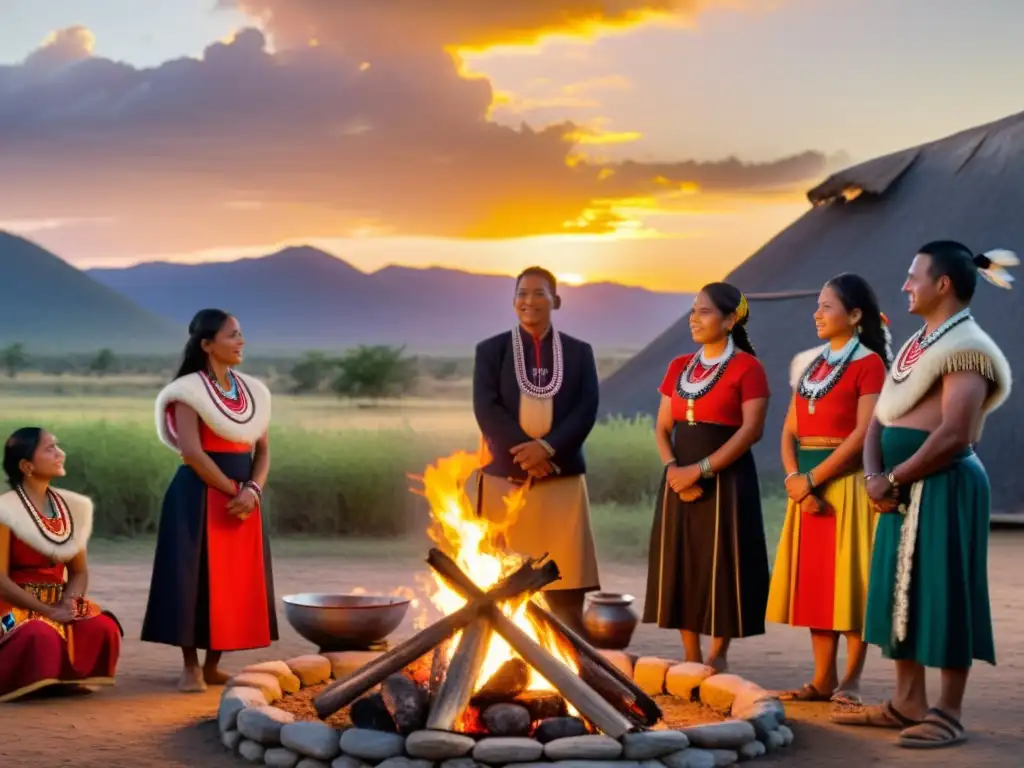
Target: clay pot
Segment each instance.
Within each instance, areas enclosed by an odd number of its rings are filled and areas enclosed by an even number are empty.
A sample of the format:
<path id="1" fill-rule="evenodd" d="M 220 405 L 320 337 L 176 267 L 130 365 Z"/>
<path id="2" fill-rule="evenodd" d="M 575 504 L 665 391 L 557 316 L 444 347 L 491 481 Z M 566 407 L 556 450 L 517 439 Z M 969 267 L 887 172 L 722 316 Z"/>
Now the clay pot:
<path id="1" fill-rule="evenodd" d="M 639 621 L 639 617 L 631 607 L 634 600 L 633 595 L 605 592 L 597 592 L 590 595 L 589 604 L 584 613 L 583 621 L 591 644 L 598 648 L 621 650 L 628 647 L 633 633 Z"/>

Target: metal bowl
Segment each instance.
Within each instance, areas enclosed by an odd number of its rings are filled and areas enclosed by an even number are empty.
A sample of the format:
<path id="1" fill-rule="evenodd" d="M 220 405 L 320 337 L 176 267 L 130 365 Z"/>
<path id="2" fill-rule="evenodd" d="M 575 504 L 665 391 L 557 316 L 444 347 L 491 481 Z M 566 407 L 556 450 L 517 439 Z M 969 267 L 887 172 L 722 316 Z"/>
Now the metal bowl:
<path id="1" fill-rule="evenodd" d="M 410 601 L 404 598 L 391 596 L 311 593 L 283 596 L 286 618 L 291 625 L 302 637 L 315 644 L 323 651 L 367 647 L 386 638 L 400 625 L 408 610 Z"/>

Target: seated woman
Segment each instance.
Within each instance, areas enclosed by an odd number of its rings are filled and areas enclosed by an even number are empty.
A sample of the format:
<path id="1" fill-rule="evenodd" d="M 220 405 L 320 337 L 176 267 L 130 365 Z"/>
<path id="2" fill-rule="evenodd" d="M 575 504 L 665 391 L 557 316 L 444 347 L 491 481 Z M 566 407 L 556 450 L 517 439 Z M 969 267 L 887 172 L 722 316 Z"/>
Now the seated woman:
<path id="1" fill-rule="evenodd" d="M 48 686 L 65 684 L 91 686 L 113 685 L 123 632 L 115 617 L 85 598 L 88 582 L 86 546 L 92 530 L 93 504 L 87 497 L 64 490 L 56 491 L 49 485 L 54 478 L 64 476 L 64 454 L 53 435 L 38 427 L 25 427 L 14 432 L 4 446 L 3 468 L 12 490 L 0 496 L 0 702 L 10 701 Z"/>

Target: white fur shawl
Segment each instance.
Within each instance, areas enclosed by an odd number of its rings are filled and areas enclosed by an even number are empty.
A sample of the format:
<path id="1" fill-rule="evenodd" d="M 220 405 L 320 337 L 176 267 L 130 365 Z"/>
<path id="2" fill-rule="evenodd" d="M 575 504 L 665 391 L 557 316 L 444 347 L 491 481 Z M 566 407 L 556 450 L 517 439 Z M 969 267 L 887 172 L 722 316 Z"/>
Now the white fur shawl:
<path id="1" fill-rule="evenodd" d="M 201 373 L 188 374 L 171 382 L 158 394 L 155 405 L 155 416 L 157 432 L 162 442 L 173 450 L 178 451 L 177 436 L 170 430 L 166 410 L 172 403 L 181 402 L 191 407 L 211 430 L 224 439 L 241 443 L 254 443 L 268 430 L 271 414 L 271 395 L 266 386 L 254 377 L 234 371 L 239 384 L 240 393 L 246 400 L 245 407 L 237 414 L 229 411 L 221 405 L 207 378 Z"/>
<path id="2" fill-rule="evenodd" d="M 972 318 L 954 327 L 923 353 L 914 366 L 911 374 L 899 384 L 889 375 L 876 405 L 875 416 L 884 426 L 889 426 L 907 413 L 923 399 L 943 375 L 960 371 L 975 371 L 989 379 L 993 385 L 983 405 L 982 419 L 1002 405 L 1009 395 L 1012 384 L 1011 370 L 1003 352 Z"/>
<path id="3" fill-rule="evenodd" d="M 800 379 L 812 362 L 825 350 L 827 345 L 823 345 L 818 347 L 799 353 L 791 361 L 789 373 L 789 380 L 791 389 L 796 390 Z M 853 361 L 859 360 L 876 353 L 861 344 L 857 349 L 852 358 Z"/>
<path id="4" fill-rule="evenodd" d="M 0 524 L 9 528 L 13 536 L 44 556 L 60 562 L 67 562 L 85 548 L 93 530 L 93 502 L 89 497 L 63 489 L 53 489 L 64 503 L 70 516 L 72 529 L 70 538 L 59 545 L 45 537 L 15 491 L 10 491 L 0 495 Z"/>

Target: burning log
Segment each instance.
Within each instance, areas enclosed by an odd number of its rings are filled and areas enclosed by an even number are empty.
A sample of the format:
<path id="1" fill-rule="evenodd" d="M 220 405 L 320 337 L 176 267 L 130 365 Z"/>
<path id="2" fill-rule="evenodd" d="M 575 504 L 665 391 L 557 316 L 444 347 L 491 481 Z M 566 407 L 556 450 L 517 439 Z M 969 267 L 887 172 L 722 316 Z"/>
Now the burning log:
<path id="1" fill-rule="evenodd" d="M 498 669 L 472 697 L 472 702 L 483 705 L 511 701 L 526 690 L 529 684 L 530 672 L 528 665 L 520 658 L 509 658 Z"/>
<path id="2" fill-rule="evenodd" d="M 449 652 L 451 641 L 450 637 L 434 648 L 428 685 L 428 690 L 431 700 L 437 694 L 448 670 L 450 653 Z"/>
<path id="3" fill-rule="evenodd" d="M 495 629 L 506 640 L 513 650 L 550 683 L 586 718 L 605 734 L 614 738 L 619 738 L 633 729 L 632 723 L 581 679 L 568 667 L 535 642 L 511 620 L 497 610 L 491 610 L 491 618 Z"/>
<path id="4" fill-rule="evenodd" d="M 499 601 L 507 600 L 525 593 L 536 591 L 560 578 L 557 565 L 550 561 L 536 569 L 531 559 L 489 591 L 474 598 L 459 610 L 443 618 L 349 675 L 331 684 L 315 698 L 314 705 L 319 718 L 326 719 L 387 678 L 423 656 L 438 645 L 469 625 L 481 611 Z"/>
<path id="5" fill-rule="evenodd" d="M 431 705 L 426 725 L 427 729 L 442 730 L 451 730 L 466 709 L 486 658 L 488 644 L 491 637 L 491 625 L 486 615 L 480 615 L 462 634 L 454 656 L 449 665 L 447 675 Z"/>
<path id="6" fill-rule="evenodd" d="M 580 668 L 581 678 L 591 687 L 597 690 L 603 698 L 637 725 L 651 726 L 662 720 L 662 713 L 656 702 L 636 686 L 634 682 L 608 661 L 584 639 L 537 603 L 530 600 L 527 607 L 530 616 L 571 646 Z M 449 556 L 435 548 L 430 551 L 427 562 L 442 578 L 467 599 L 472 599 L 482 594 L 482 590 L 473 582 Z M 495 629 L 504 636 L 501 625 L 495 623 Z"/>

